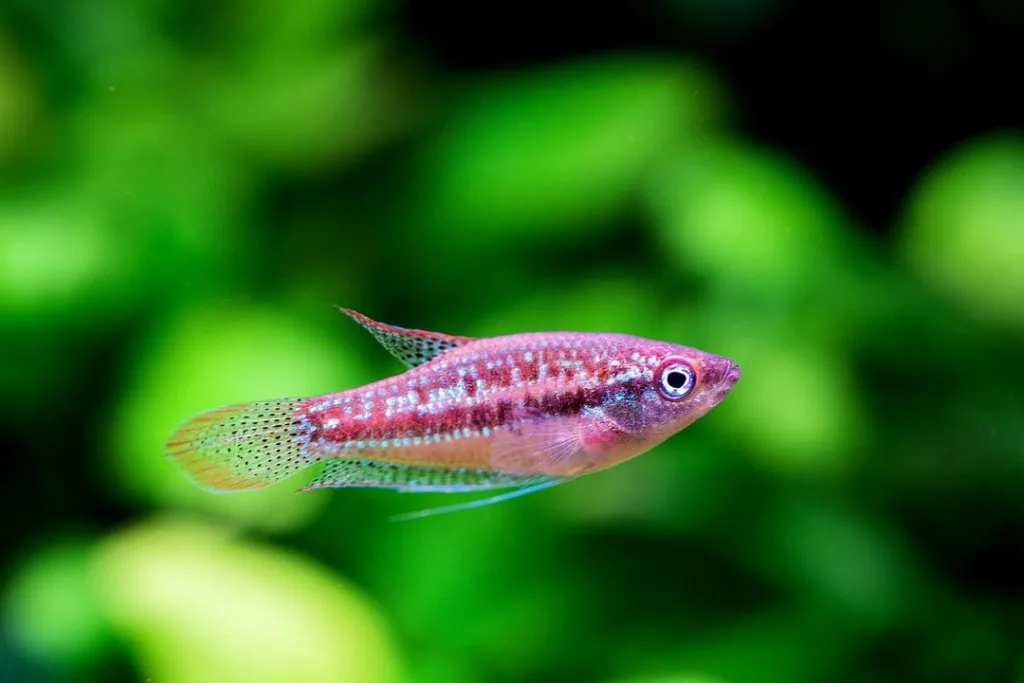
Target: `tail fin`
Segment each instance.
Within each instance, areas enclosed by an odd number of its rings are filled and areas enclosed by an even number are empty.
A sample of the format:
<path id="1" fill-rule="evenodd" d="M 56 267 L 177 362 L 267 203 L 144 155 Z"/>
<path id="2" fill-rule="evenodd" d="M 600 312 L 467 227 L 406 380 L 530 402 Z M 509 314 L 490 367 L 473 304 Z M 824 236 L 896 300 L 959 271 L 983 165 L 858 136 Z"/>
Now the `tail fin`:
<path id="1" fill-rule="evenodd" d="M 306 451 L 303 426 L 294 413 L 299 399 L 281 399 L 223 406 L 192 417 L 173 433 L 166 445 L 167 453 L 180 463 L 197 484 L 211 491 L 229 491 L 262 487 L 281 480 L 319 459 Z"/>

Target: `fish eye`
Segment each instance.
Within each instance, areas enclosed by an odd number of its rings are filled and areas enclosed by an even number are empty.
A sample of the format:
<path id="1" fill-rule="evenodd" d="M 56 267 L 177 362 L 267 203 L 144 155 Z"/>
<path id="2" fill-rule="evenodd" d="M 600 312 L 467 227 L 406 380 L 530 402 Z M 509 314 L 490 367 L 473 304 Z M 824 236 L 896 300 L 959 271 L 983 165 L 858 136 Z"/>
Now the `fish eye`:
<path id="1" fill-rule="evenodd" d="M 695 376 L 693 370 L 687 365 L 677 362 L 672 362 L 661 369 L 659 376 L 659 389 L 663 396 L 671 400 L 679 400 L 686 397 L 693 389 L 695 385 Z"/>

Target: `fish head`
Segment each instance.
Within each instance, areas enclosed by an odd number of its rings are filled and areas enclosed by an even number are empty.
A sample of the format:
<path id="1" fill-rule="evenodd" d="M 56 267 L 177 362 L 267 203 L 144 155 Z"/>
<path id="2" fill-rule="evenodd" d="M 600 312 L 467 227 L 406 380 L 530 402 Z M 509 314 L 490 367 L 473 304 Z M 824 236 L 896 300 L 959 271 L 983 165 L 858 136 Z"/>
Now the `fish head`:
<path id="1" fill-rule="evenodd" d="M 666 351 L 654 371 L 648 392 L 652 407 L 651 414 L 671 433 L 684 428 L 711 410 L 730 392 L 740 377 L 740 367 L 731 359 L 706 352 L 690 347 L 676 346 Z"/>
<path id="2" fill-rule="evenodd" d="M 618 425 L 623 441 L 631 443 L 635 447 L 649 448 L 688 426 L 715 407 L 731 390 L 740 377 L 740 367 L 730 359 L 691 347 L 661 342 L 638 340 L 625 347 L 619 359 L 629 359 L 628 380 L 618 387 L 610 387 L 604 398 L 603 413 Z"/>

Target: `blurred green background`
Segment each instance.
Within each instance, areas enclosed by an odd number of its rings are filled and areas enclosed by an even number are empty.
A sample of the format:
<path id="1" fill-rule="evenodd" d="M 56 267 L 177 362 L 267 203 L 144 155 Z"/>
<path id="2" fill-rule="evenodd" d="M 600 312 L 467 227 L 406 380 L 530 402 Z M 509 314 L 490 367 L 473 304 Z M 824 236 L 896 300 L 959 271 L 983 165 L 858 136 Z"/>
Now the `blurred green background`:
<path id="1" fill-rule="evenodd" d="M 3 550 L 0 560 L 0 681 L 463 683 L 529 681 L 615 683 L 1024 682 L 1024 115 L 1019 98 L 1024 12 L 1019 2 L 810 3 L 793 0 L 696 0 L 603 4 L 231 0 L 225 3 L 115 0 L 6 0 L 0 7 L 0 417 Z M 391 525 L 387 516 L 462 498 L 350 490 L 295 495 L 295 480 L 255 493 L 221 497 L 200 492 L 161 453 L 165 437 L 187 415 L 222 403 L 330 392 L 399 372 L 399 364 L 331 306 L 339 303 L 387 322 L 469 336 L 556 329 L 617 331 L 685 343 L 737 359 L 745 374 L 732 395 L 702 421 L 640 459 L 561 487 L 480 510 Z"/>

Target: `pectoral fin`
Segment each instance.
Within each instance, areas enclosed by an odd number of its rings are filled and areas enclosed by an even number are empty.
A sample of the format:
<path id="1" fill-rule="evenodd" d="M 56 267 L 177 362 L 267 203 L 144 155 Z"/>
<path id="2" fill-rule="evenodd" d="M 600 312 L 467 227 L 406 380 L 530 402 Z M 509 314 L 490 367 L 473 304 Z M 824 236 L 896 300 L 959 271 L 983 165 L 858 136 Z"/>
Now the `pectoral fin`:
<path id="1" fill-rule="evenodd" d="M 490 497 L 466 502 L 422 510 L 398 515 L 391 517 L 389 521 L 403 521 L 452 512 L 481 507 L 529 494 L 545 488 L 549 488 L 568 480 L 567 479 L 553 478 L 546 478 L 535 483 L 505 493 Z"/>
<path id="2" fill-rule="evenodd" d="M 510 425 L 496 430 L 491 446 L 490 465 L 498 470 L 520 473 L 549 474 L 556 471 L 561 475 L 569 460 L 584 448 L 580 437 L 579 420 L 575 418 L 545 415 L 539 411 L 525 411 L 522 415 Z"/>

